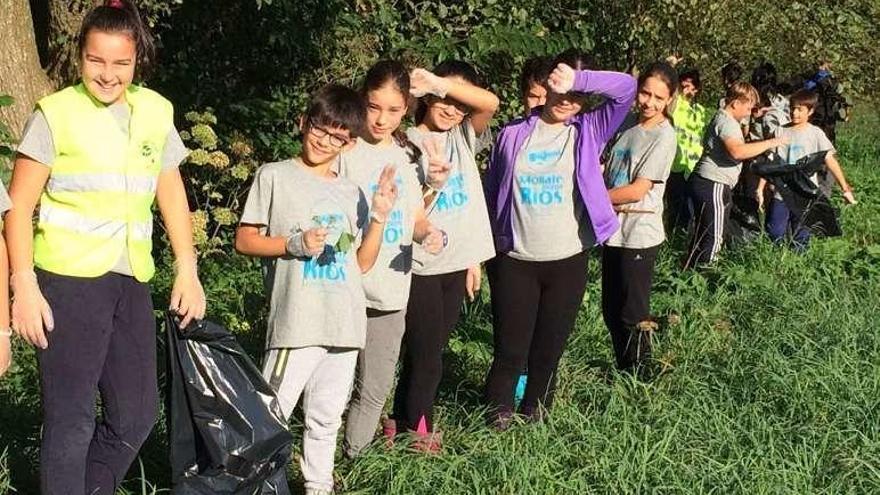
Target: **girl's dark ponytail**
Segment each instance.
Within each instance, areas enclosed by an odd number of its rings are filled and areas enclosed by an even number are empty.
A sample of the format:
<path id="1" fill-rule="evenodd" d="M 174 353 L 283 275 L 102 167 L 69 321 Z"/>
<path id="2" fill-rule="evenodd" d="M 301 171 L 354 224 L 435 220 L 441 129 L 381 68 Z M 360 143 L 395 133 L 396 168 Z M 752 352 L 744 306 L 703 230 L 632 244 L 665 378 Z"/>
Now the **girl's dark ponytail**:
<path id="1" fill-rule="evenodd" d="M 103 5 L 93 8 L 85 17 L 80 31 L 78 43 L 79 54 L 81 59 L 87 36 L 92 31 L 98 31 L 108 33 L 124 33 L 130 36 L 135 43 L 137 56 L 135 74 L 135 78 L 142 80 L 149 75 L 155 63 L 156 57 L 156 49 L 153 37 L 142 18 L 137 8 L 131 0 L 106 0 Z"/>

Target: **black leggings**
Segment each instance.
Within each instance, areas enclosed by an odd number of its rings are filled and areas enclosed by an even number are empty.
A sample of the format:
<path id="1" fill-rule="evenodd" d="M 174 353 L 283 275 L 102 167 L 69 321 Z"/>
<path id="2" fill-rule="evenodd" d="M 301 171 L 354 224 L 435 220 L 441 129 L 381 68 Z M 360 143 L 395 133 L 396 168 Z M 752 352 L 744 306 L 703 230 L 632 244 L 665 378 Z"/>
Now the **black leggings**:
<path id="1" fill-rule="evenodd" d="M 485 394 L 492 414 L 513 413 L 515 389 L 520 373 L 528 366 L 527 386 L 520 407 L 521 412 L 528 415 L 539 413 L 538 405 L 549 409 L 552 403 L 557 368 L 583 299 L 586 284 L 587 251 L 562 260 L 543 262 L 521 261 L 500 253 L 488 266 L 494 324 L 494 360 L 488 375 Z"/>
<path id="2" fill-rule="evenodd" d="M 638 249 L 604 246 L 602 256 L 602 304 L 603 318 L 610 334 L 618 368 L 627 368 L 650 355 L 650 342 L 641 340 L 633 342 L 633 338 L 641 339 L 641 333 L 635 327 L 650 317 L 650 297 L 656 256 L 660 245 L 648 248 Z M 647 344 L 647 348 L 638 348 L 638 344 Z"/>
<path id="3" fill-rule="evenodd" d="M 465 293 L 466 269 L 452 273 L 426 276 L 413 275 L 406 317 L 406 328 L 402 343 L 402 364 L 394 401 L 393 416 L 401 427 L 416 430 L 423 419 L 429 431 L 433 430 L 432 415 L 433 405 L 442 376 L 443 367 L 442 355 L 451 333 L 458 321 Z"/>
<path id="4" fill-rule="evenodd" d="M 695 222 L 685 263 L 685 269 L 713 262 L 716 258 L 721 249 L 724 237 L 725 228 L 728 222 L 732 205 L 732 189 L 727 185 L 706 179 L 694 173 L 688 178 L 688 190 L 692 203 Z"/>

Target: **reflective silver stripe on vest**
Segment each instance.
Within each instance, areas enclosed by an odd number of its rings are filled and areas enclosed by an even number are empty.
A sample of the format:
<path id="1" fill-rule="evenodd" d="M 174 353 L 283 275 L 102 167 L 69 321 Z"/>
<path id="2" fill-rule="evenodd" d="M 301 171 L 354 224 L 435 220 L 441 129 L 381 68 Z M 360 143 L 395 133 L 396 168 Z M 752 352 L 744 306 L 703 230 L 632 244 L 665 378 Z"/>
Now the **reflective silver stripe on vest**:
<path id="1" fill-rule="evenodd" d="M 98 173 L 94 174 L 53 174 L 47 184 L 47 191 L 51 193 L 62 192 L 126 192 L 132 194 L 147 194 L 152 193 L 156 190 L 157 180 L 156 176 L 127 176 L 123 174 L 111 173 Z"/>
<path id="2" fill-rule="evenodd" d="M 105 220 L 86 217 L 72 211 L 41 204 L 39 217 L 40 223 L 62 228 L 79 233 L 109 238 L 125 235 L 127 222 L 119 220 Z M 153 225 L 152 219 L 142 222 L 135 222 L 131 224 L 131 240 L 146 240 L 151 238 Z"/>

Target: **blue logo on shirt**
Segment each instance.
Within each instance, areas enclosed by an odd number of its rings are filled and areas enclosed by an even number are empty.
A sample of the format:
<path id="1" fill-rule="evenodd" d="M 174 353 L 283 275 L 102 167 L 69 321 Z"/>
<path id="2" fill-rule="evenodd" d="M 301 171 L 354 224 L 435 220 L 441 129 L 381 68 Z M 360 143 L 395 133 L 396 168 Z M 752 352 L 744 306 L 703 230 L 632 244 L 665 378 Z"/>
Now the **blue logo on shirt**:
<path id="1" fill-rule="evenodd" d="M 437 211 L 446 213 L 461 209 L 468 204 L 469 198 L 465 186 L 464 177 L 460 171 L 457 174 L 449 178 L 446 185 L 439 195 L 435 207 Z"/>
<path id="2" fill-rule="evenodd" d="M 303 265 L 303 281 L 325 281 L 333 283 L 344 282 L 347 278 L 345 269 L 348 256 L 353 244 L 354 237 L 346 228 L 347 223 L 344 215 L 340 213 L 331 213 L 312 216 L 312 228 L 322 227 L 328 230 L 323 252 L 318 256 L 307 259 Z"/>
<path id="3" fill-rule="evenodd" d="M 325 250 L 320 257 L 308 259 L 303 266 L 303 277 L 305 281 L 314 280 L 337 282 L 344 282 L 346 279 L 346 267 L 347 254 L 339 253 L 335 253 L 327 255 L 328 251 L 332 251 L 333 247 L 325 246 Z M 333 259 L 331 261 L 321 260 L 326 256 Z"/>
<path id="4" fill-rule="evenodd" d="M 562 190 L 564 186 L 565 179 L 560 175 L 556 174 L 521 174 L 517 176 L 520 195 L 520 203 L 528 207 L 535 208 L 561 204 L 563 200 Z"/>
<path id="5" fill-rule="evenodd" d="M 557 160 L 562 156 L 563 152 L 562 150 L 540 150 L 536 151 L 527 152 L 527 158 L 530 164 L 537 165 L 543 165 L 553 161 Z"/>

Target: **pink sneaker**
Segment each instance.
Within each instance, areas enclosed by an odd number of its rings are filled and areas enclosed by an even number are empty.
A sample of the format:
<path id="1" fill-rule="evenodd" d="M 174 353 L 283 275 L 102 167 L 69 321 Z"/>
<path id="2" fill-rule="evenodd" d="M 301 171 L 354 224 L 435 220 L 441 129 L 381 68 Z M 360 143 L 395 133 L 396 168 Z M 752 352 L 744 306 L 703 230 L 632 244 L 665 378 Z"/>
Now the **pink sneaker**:
<path id="1" fill-rule="evenodd" d="M 424 454 L 439 454 L 442 449 L 442 432 L 438 431 L 428 431 L 425 416 L 420 419 L 417 429 L 408 431 L 411 437 L 412 441 L 410 445 L 411 449 Z"/>
<path id="2" fill-rule="evenodd" d="M 382 421 L 382 433 L 385 440 L 385 446 L 390 449 L 394 446 L 395 438 L 398 433 L 397 428 L 397 424 L 395 420 L 390 418 L 387 418 Z"/>

